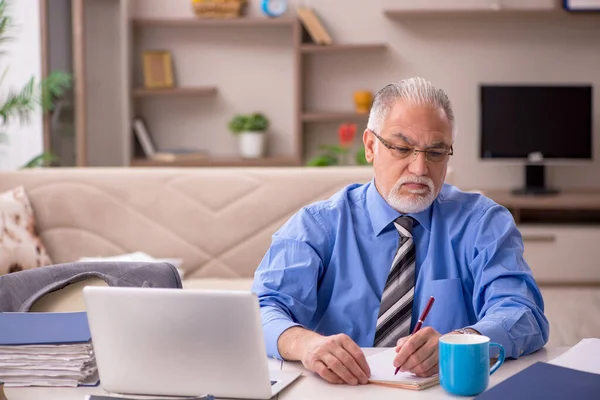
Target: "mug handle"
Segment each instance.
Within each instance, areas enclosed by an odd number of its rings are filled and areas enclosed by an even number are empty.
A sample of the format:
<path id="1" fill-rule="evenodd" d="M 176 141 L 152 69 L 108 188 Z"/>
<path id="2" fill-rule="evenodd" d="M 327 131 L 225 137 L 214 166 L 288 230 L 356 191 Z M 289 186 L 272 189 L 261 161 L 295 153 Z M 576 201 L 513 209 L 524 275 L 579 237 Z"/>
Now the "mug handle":
<path id="1" fill-rule="evenodd" d="M 505 359 L 505 351 L 502 345 L 495 343 L 491 342 L 493 343 L 490 343 L 490 348 L 495 347 L 499 348 L 499 354 L 498 359 L 494 365 L 490 368 L 490 376 L 502 365 Z"/>

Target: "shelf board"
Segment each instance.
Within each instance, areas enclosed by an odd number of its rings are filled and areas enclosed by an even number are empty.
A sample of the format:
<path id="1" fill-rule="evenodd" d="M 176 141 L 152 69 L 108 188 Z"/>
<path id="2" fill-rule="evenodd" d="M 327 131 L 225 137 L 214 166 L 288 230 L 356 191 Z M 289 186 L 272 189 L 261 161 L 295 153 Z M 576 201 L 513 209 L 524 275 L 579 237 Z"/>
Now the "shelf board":
<path id="1" fill-rule="evenodd" d="M 522 8 L 520 9 L 513 8 L 507 9 L 501 9 L 484 8 L 480 9 L 394 9 L 388 9 L 384 10 L 384 15 L 389 18 L 394 19 L 427 18 L 441 18 L 464 17 L 501 17 L 505 18 L 516 17 L 558 17 L 578 14 L 581 15 L 588 15 L 592 13 L 568 12 L 560 8 L 548 9 Z"/>
<path id="2" fill-rule="evenodd" d="M 136 158 L 131 161 L 131 166 L 136 167 L 249 167 L 272 166 L 298 166 L 299 164 L 296 158 L 290 156 L 288 157 L 271 157 L 255 159 L 246 159 L 239 157 L 208 157 L 205 159 L 168 162 L 154 160 L 143 158 Z"/>
<path id="3" fill-rule="evenodd" d="M 217 92 L 217 87 L 206 87 L 185 87 L 175 88 L 157 89 L 135 88 L 132 93 L 134 97 L 168 97 L 191 96 L 199 96 L 212 95 Z"/>
<path id="4" fill-rule="evenodd" d="M 306 54 L 313 53 L 345 52 L 364 51 L 372 51 L 383 50 L 387 48 L 387 45 L 383 43 L 376 43 L 374 44 L 337 44 L 327 45 L 305 44 L 301 44 L 301 51 Z"/>
<path id="5" fill-rule="evenodd" d="M 359 113 L 352 111 L 346 112 L 307 112 L 302 115 L 302 120 L 305 122 L 334 122 L 341 121 L 349 119 L 354 120 L 363 120 L 368 118 L 369 114 L 367 113 Z"/>
<path id="6" fill-rule="evenodd" d="M 271 18 L 261 18 L 241 17 L 239 18 L 225 18 L 221 19 L 217 18 L 213 19 L 191 18 L 169 19 L 132 19 L 133 27 L 222 27 L 272 27 L 293 26 L 298 19 L 289 17 Z"/>

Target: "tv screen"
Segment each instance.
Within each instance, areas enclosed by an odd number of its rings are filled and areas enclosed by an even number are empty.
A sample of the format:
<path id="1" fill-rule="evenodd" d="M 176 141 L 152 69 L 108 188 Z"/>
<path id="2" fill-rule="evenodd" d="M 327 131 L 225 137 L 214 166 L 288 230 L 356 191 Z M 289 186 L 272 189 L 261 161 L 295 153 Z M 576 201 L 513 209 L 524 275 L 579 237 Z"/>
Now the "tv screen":
<path id="1" fill-rule="evenodd" d="M 481 118 L 481 158 L 528 158 L 531 153 L 540 153 L 544 159 L 592 159 L 592 86 L 500 86 L 482 85 L 480 92 Z"/>

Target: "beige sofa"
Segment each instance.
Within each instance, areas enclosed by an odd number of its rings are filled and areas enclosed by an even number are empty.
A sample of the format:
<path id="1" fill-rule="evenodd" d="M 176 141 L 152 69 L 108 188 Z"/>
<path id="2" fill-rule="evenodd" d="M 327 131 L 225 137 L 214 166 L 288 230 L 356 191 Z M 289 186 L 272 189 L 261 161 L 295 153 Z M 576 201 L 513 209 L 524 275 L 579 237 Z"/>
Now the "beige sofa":
<path id="1" fill-rule="evenodd" d="M 37 220 L 37 229 L 54 263 L 72 262 L 82 257 L 102 257 L 141 251 L 159 258 L 183 258 L 184 288 L 249 289 L 255 269 L 266 251 L 273 233 L 295 212 L 304 205 L 327 197 L 348 184 L 368 182 L 372 177 L 371 167 L 331 167 L 327 168 L 242 168 L 164 169 L 39 169 L 0 173 L 0 193 L 23 184 L 31 201 Z M 547 307 L 546 311 L 551 323 L 551 345 L 572 345 L 584 337 L 600 337 L 600 288 L 591 286 L 587 288 L 563 286 L 554 276 L 549 281 L 541 268 L 533 274 L 550 285 L 542 287 Z M 79 306 L 80 297 L 50 295 L 49 300 L 64 299 Z M 446 180 L 452 183 L 451 172 Z"/>

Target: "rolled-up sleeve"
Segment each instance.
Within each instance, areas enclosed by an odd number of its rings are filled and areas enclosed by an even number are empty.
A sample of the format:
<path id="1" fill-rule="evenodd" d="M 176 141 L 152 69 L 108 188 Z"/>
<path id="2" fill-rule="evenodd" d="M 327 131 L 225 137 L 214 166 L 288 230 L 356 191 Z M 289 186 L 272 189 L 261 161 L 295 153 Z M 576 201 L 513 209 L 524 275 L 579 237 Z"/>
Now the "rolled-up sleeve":
<path id="1" fill-rule="evenodd" d="M 324 268 L 324 260 L 328 254 L 330 245 L 323 221 L 309 210 L 303 209 L 296 214 L 278 231 L 273 235 L 272 242 L 256 271 L 252 291 L 258 295 L 267 356 L 282 359 L 278 349 L 278 341 L 281 333 L 294 326 L 307 326 L 314 317 L 317 306 L 317 287 Z"/>
<path id="2" fill-rule="evenodd" d="M 495 205 L 487 210 L 477 224 L 475 233 L 473 258 L 471 266 L 474 283 L 474 288 L 472 302 L 479 321 L 470 327 L 489 337 L 504 347 L 507 357 L 514 358 L 537 351 L 547 343 L 549 336 L 549 325 L 544 313 L 544 303 L 541 293 L 523 256 L 524 251 L 522 237 L 510 213 L 503 206 Z"/>

